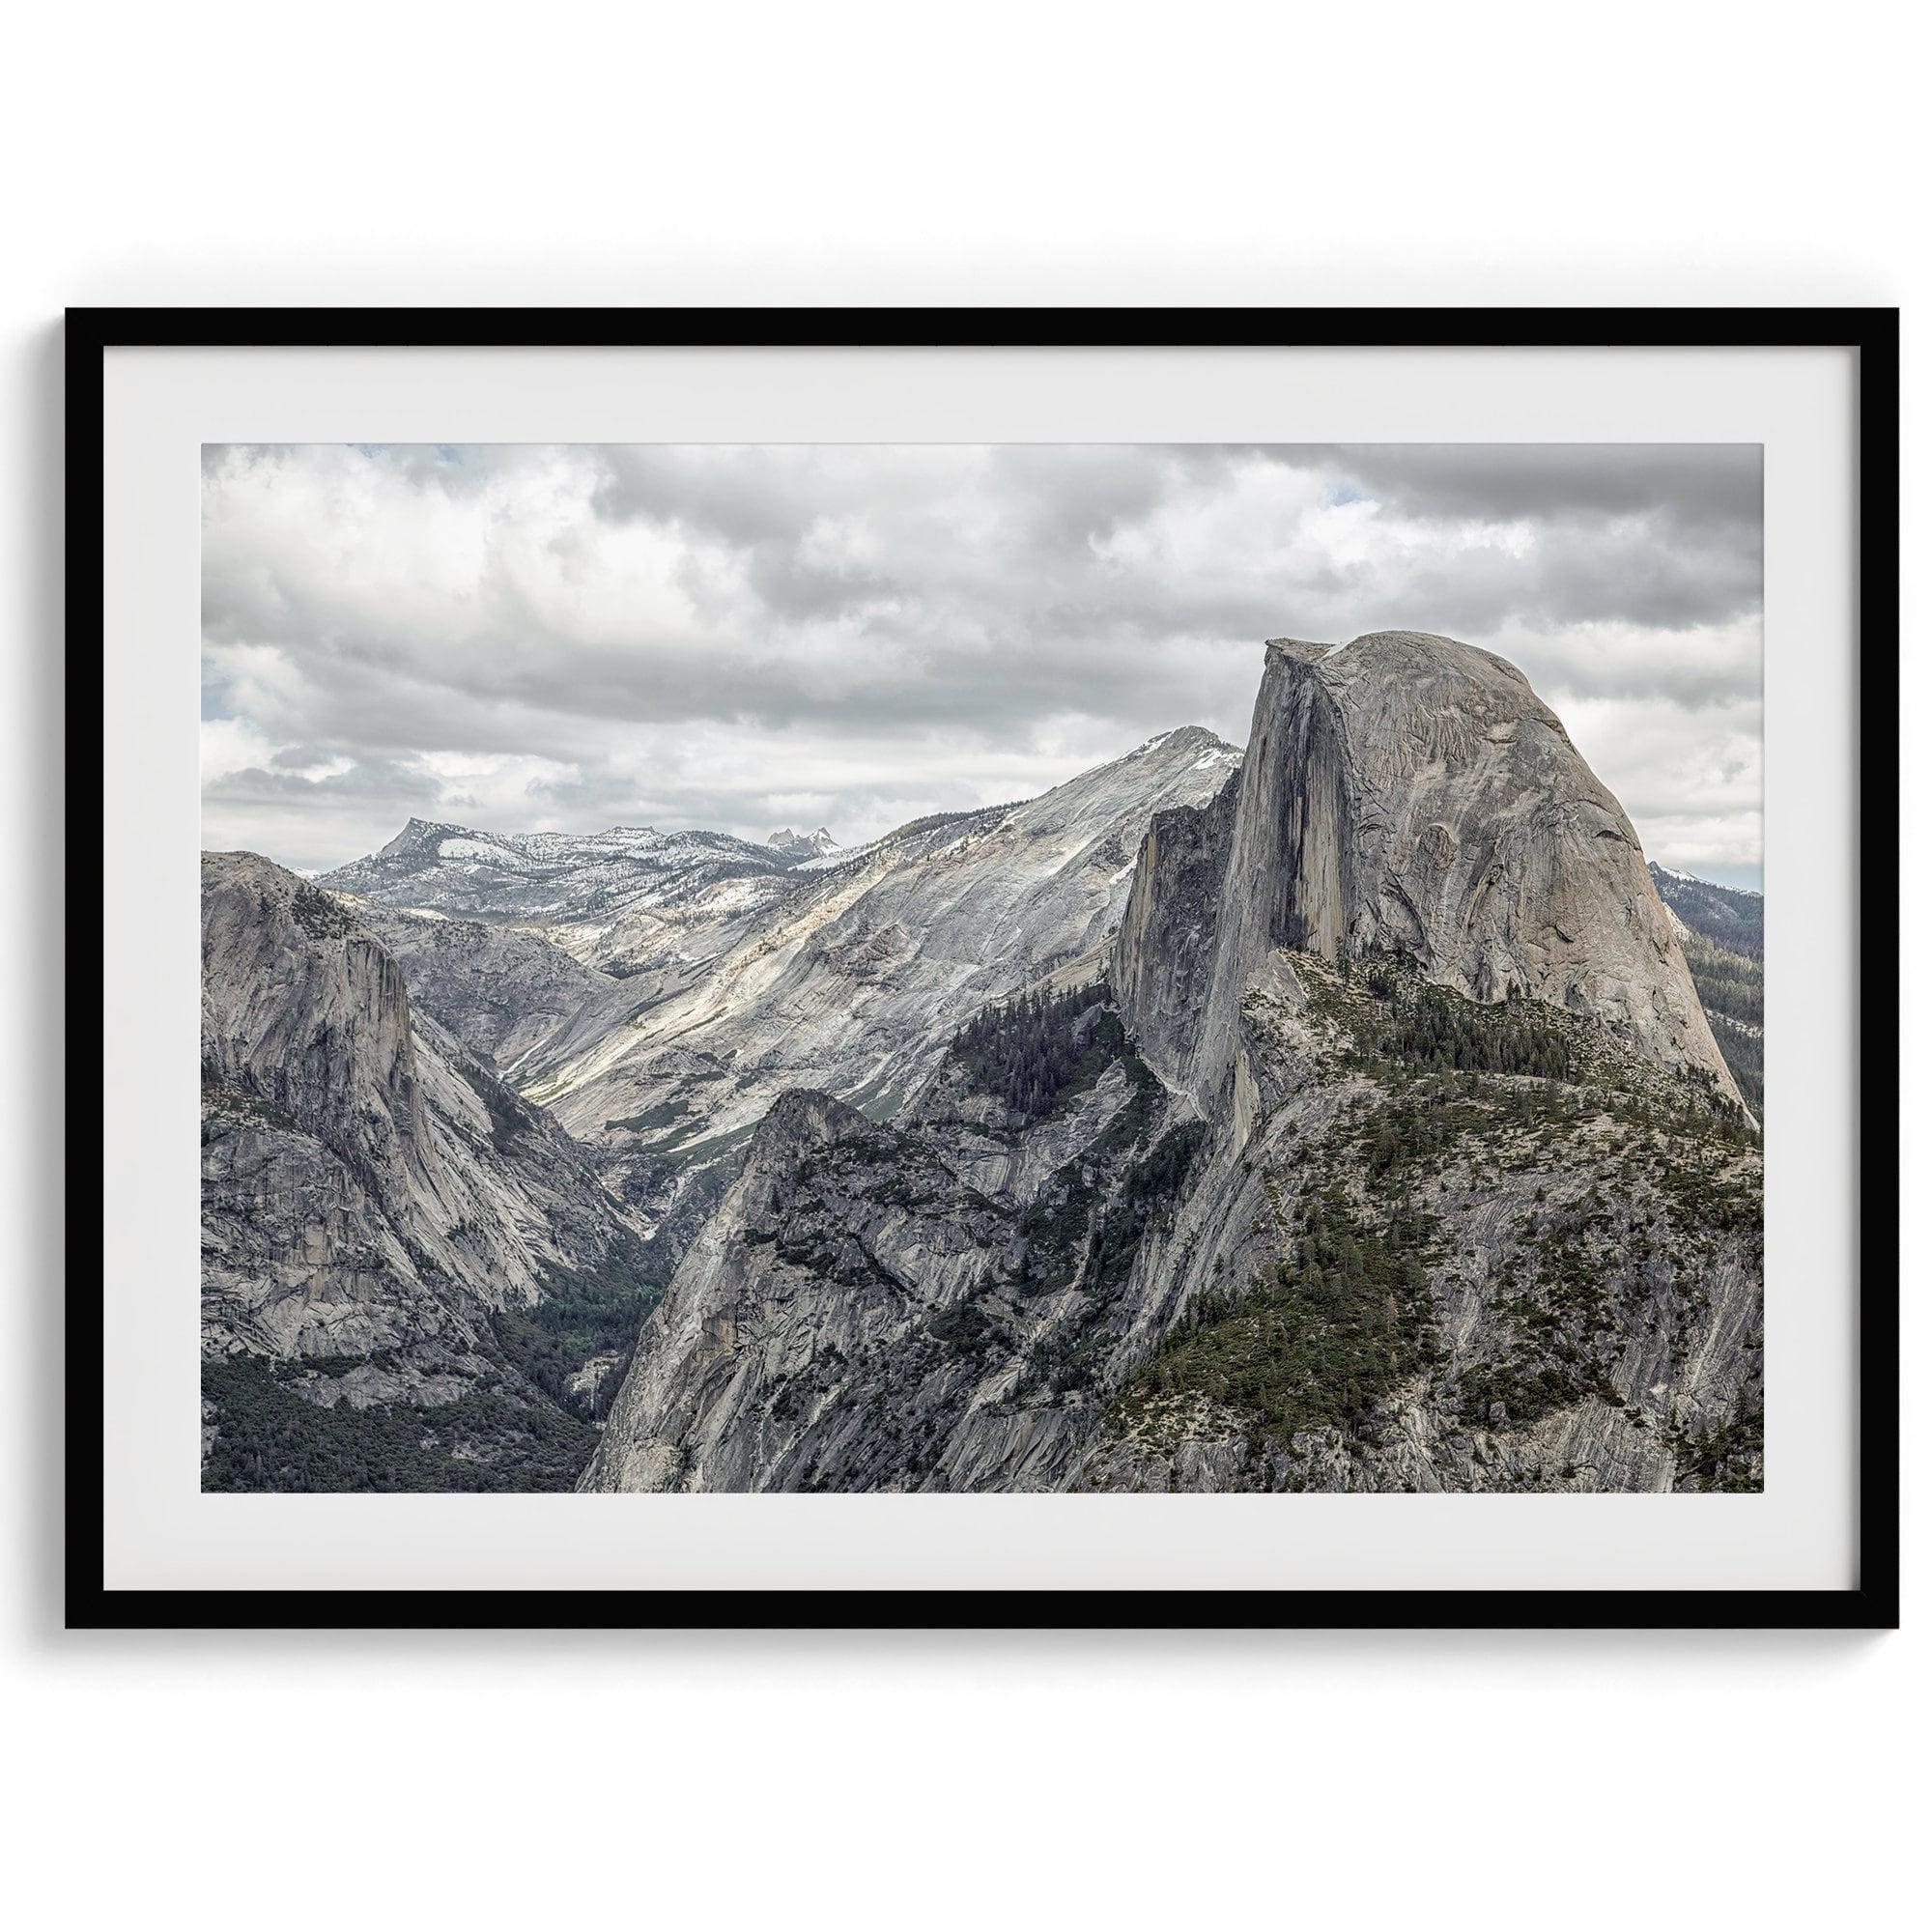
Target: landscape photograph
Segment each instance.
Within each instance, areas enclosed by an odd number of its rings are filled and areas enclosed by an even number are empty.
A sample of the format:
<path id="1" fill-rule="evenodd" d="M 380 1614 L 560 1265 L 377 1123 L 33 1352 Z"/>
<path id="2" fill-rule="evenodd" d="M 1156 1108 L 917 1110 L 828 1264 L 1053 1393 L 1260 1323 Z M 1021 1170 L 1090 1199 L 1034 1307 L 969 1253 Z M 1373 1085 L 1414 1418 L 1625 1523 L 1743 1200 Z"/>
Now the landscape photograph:
<path id="1" fill-rule="evenodd" d="M 209 1492 L 1752 1492 L 1764 1487 L 1763 983 L 1761 450 L 1747 444 L 617 445 L 207 445 L 202 469 L 201 1486 Z"/>

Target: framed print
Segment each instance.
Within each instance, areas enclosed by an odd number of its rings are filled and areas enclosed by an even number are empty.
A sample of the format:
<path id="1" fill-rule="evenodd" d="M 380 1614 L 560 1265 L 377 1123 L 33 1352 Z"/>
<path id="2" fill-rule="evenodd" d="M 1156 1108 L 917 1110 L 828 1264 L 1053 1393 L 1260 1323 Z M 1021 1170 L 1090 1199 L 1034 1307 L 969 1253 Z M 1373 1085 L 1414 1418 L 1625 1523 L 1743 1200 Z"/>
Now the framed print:
<path id="1" fill-rule="evenodd" d="M 71 814 L 102 830 L 103 893 L 71 915 L 77 977 L 101 942 L 101 1131 L 70 1111 L 69 1618 L 74 1625 L 1891 1625 L 1897 1618 L 1896 748 L 1882 725 L 1897 667 L 1897 319 L 1891 311 L 85 311 L 69 317 Z"/>

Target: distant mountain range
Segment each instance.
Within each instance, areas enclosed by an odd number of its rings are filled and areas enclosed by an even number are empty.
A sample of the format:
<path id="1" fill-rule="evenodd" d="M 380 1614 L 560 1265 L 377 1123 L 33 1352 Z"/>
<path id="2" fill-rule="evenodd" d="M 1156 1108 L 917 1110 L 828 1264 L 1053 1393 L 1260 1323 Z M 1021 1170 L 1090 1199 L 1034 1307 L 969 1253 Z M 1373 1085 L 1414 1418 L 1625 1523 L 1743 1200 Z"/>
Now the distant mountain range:
<path id="1" fill-rule="evenodd" d="M 1763 1065 L 1763 895 L 1717 885 L 1652 863 L 1650 870 L 1663 903 L 1671 914 L 1694 982 L 1717 1039 L 1747 1104 L 1761 1118 L 1764 1110 Z"/>
<path id="2" fill-rule="evenodd" d="M 1170 732 L 1036 799 L 920 820 L 851 851 L 786 827 L 760 845 L 707 832 L 507 836 L 414 820 L 382 851 L 308 884 L 251 855 L 211 855 L 204 875 L 204 1480 L 228 1488 L 972 1489 L 1714 1489 L 1761 1481 L 1760 1019 L 1745 1018 L 1762 901 L 1645 866 L 1628 820 L 1513 666 L 1443 638 L 1382 632 L 1345 646 L 1272 642 L 1245 753 L 1195 726 Z"/>
<path id="3" fill-rule="evenodd" d="M 1763 949 L 1763 896 L 1761 893 L 1719 885 L 1654 863 L 1649 867 L 1662 897 L 1684 924 L 1730 952 L 1761 959 Z"/>
<path id="4" fill-rule="evenodd" d="M 793 863 L 825 858 L 839 851 L 839 846 L 825 827 L 821 826 L 815 833 L 799 834 L 787 827 L 769 835 L 766 843 L 783 858 Z"/>

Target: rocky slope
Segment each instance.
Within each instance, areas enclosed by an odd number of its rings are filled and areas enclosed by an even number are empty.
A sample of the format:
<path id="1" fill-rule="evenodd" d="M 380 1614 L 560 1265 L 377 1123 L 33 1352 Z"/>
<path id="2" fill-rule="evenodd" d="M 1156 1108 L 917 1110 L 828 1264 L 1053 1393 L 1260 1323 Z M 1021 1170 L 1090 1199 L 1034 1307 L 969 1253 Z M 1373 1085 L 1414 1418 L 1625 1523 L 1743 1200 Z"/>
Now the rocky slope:
<path id="1" fill-rule="evenodd" d="M 1138 1060 L 1095 984 L 994 1013 L 951 1050 L 897 1124 L 881 1124 L 824 1094 L 787 1093 L 763 1119 L 729 1187 L 692 1245 L 643 1336 L 584 1485 L 605 1489 L 1015 1488 L 1061 1486 L 1094 1427 L 1099 1373 L 1158 1318 L 1128 1290 L 1141 1238 L 1171 1209 L 1202 1138 Z M 1047 1081 L 1018 1090 L 1008 1076 L 1044 1040 L 1057 1049 Z"/>
<path id="2" fill-rule="evenodd" d="M 1120 917 L 1140 838 L 1153 811 L 1211 795 L 1238 755 L 1208 733 L 1191 728 L 1176 731 L 1027 803 L 912 825 L 844 864 L 808 874 L 802 889 L 686 987 L 668 993 L 586 1051 L 564 1058 L 524 1089 L 605 1157 L 656 1177 L 637 1197 L 644 1205 L 675 1200 L 692 1173 L 736 1152 L 781 1094 L 798 1086 L 826 1091 L 881 1119 L 891 1119 L 933 1064 L 952 1028 L 975 1010 L 1103 944 Z"/>
<path id="3" fill-rule="evenodd" d="M 439 1020 L 471 1052 L 512 1084 L 528 1063 L 600 1037 L 638 1003 L 634 985 L 571 954 L 536 929 L 349 899 L 345 903 L 400 965 L 416 1007 Z"/>
<path id="4" fill-rule="evenodd" d="M 543 1387 L 542 1314 L 585 1300 L 619 1304 L 633 1322 L 644 1299 L 641 1243 L 566 1132 L 501 1084 L 448 1032 L 412 1008 L 398 960 L 342 901 L 251 854 L 203 855 L 203 1332 L 212 1452 L 217 1486 L 323 1487 L 358 1458 L 349 1412 L 439 1409 L 465 1421 L 432 1455 L 405 1424 L 411 1462 L 436 1465 L 437 1487 L 568 1481 L 588 1442 L 555 1456 L 573 1428 Z"/>
<path id="5" fill-rule="evenodd" d="M 532 930 L 579 959 L 620 978 L 666 968 L 693 968 L 729 944 L 798 889 L 791 870 L 800 856 L 718 834 L 618 827 L 598 835 L 502 835 L 413 819 L 380 852 L 321 876 L 319 886 L 385 907 L 431 912 Z"/>
<path id="6" fill-rule="evenodd" d="M 1484 1007 L 1431 984 L 1407 965 L 1380 959 L 1341 973 L 1311 957 L 1249 992 L 1240 1027 L 1236 1136 L 1214 1151 L 1222 1199 L 1202 1230 L 1213 1271 L 1184 1259 L 1183 1318 L 1127 1378 L 1076 1482 L 1103 1488 L 1653 1489 L 1755 1486 L 1761 1475 L 1762 1166 L 1747 1117 L 1684 1088 L 1594 1019 L 1520 1000 Z"/>
<path id="7" fill-rule="evenodd" d="M 374 858 L 329 875 L 324 884 L 381 900 L 388 911 L 370 915 L 401 960 L 418 1003 L 495 1060 L 525 1096 L 551 1111 L 590 1151 L 606 1178 L 674 1249 L 714 1198 L 727 1168 L 779 1096 L 795 1086 L 826 1091 L 879 1118 L 891 1118 L 942 1054 L 951 1030 L 981 1006 L 1106 943 L 1120 918 L 1140 839 L 1154 812 L 1212 797 L 1239 755 L 1208 732 L 1191 727 L 1168 733 L 1030 802 L 919 821 L 851 854 L 818 853 L 793 867 L 720 874 L 757 850 L 729 840 L 721 858 L 704 835 L 679 835 L 714 857 L 674 881 L 655 872 L 643 887 L 623 872 L 624 852 L 585 839 L 568 864 L 526 856 L 539 843 L 414 827 Z M 441 912 L 476 907 L 480 916 L 457 925 L 408 922 L 398 908 L 412 896 Z M 483 841 L 516 858 L 485 861 L 470 852 Z M 658 867 L 664 848 L 652 843 L 638 864 Z M 554 955 L 566 950 L 580 971 L 573 975 Z"/>
<path id="8" fill-rule="evenodd" d="M 1039 963 L 1044 993 L 967 1024 L 884 1125 L 819 1094 L 791 1093 L 771 1109 L 648 1324 L 585 1483 L 598 1488 L 1747 1488 L 1761 1480 L 1761 1169 L 1755 1141 L 1627 819 L 1512 667 L 1448 639 L 1385 633 L 1348 645 L 1270 644 L 1250 746 L 1233 778 L 1151 818 L 1115 940 L 1104 908 Z"/>

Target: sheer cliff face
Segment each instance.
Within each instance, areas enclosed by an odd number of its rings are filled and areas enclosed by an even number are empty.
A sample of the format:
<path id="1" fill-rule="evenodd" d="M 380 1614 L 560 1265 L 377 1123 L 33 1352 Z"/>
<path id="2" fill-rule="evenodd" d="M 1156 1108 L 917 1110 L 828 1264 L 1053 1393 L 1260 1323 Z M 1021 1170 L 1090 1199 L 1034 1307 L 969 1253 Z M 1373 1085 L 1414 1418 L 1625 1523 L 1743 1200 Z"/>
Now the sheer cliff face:
<path id="1" fill-rule="evenodd" d="M 358 901 L 357 918 L 401 967 L 416 1008 L 441 1021 L 469 1048 L 512 1081 L 526 1082 L 545 1061 L 567 1053 L 575 1042 L 598 1037 L 639 1004 L 637 984 L 599 971 L 534 930 Z"/>
<path id="2" fill-rule="evenodd" d="M 203 855 L 203 1328 L 206 1352 L 242 1351 L 271 1358 L 364 1354 L 439 1338 L 460 1351 L 474 1342 L 476 1317 L 537 1300 L 548 1270 L 595 1266 L 630 1231 L 566 1134 L 501 1086 L 435 1022 L 413 1011 L 399 965 L 372 932 L 335 898 L 253 854 Z"/>
<path id="3" fill-rule="evenodd" d="M 1288 639 L 1270 641 L 1247 754 L 1227 794 L 1201 812 L 1164 814 L 1145 846 L 1114 959 L 1126 1012 L 1153 1065 L 1207 1102 L 1231 1081 L 1244 993 L 1279 950 L 1361 958 L 1381 950 L 1413 961 L 1428 979 L 1486 1004 L 1518 994 L 1590 1015 L 1660 1067 L 1686 1073 L 1728 1100 L 1738 1098 L 1629 820 L 1518 670 L 1497 657 L 1449 639 L 1410 633 L 1374 633 L 1340 648 Z"/>

